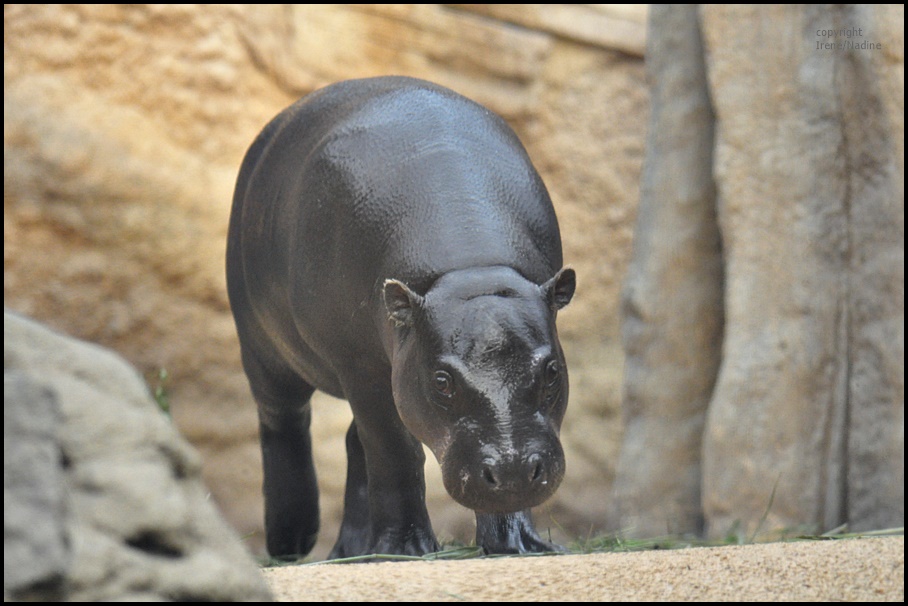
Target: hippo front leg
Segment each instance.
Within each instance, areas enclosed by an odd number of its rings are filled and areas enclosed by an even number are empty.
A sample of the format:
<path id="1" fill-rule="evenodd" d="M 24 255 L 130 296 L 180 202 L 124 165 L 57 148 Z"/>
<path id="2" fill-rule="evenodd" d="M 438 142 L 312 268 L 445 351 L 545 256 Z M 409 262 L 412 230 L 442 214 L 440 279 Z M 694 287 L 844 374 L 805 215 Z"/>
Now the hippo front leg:
<path id="1" fill-rule="evenodd" d="M 351 396 L 350 402 L 354 412 L 355 421 L 348 436 L 348 480 L 344 521 L 339 541 L 333 550 L 334 554 L 347 556 L 372 554 L 425 555 L 439 550 L 425 504 L 424 453 L 422 444 L 407 431 L 399 419 L 390 394 L 379 404 L 373 399 L 365 400 Z M 361 533 L 365 532 L 367 527 L 345 511 L 352 507 L 351 513 L 363 510 L 362 498 L 356 495 L 368 494 L 369 525 L 367 541 L 362 539 Z M 390 402 L 391 410 L 382 408 Z M 365 491 L 361 483 L 364 479 L 366 483 Z M 350 440 L 358 442 L 351 447 Z"/>
<path id="2" fill-rule="evenodd" d="M 498 513 L 476 513 L 477 530 L 476 535 L 476 544 L 484 549 L 487 554 L 563 552 L 565 548 L 543 540 L 537 533 L 532 522 L 530 510 L 525 510 L 506 514 Z"/>

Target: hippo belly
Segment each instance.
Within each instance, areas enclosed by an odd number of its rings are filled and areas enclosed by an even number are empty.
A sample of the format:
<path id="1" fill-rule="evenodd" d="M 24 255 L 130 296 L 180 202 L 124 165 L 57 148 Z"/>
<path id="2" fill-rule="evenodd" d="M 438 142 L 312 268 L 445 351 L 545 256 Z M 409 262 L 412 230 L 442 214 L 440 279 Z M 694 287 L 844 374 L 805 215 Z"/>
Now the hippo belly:
<path id="1" fill-rule="evenodd" d="M 337 83 L 304 97 L 270 122 L 249 149 L 239 173 L 230 221 L 227 257 L 228 291 L 241 345 L 243 365 L 258 407 L 264 472 L 265 520 L 268 551 L 275 557 L 307 554 L 318 532 L 317 488 L 311 450 L 309 399 L 315 388 L 348 400 L 355 416 L 347 435 L 348 469 L 343 522 L 334 557 L 375 553 L 422 554 L 438 549 L 425 507 L 422 444 L 429 446 L 441 465 L 445 486 L 454 499 L 477 512 L 477 543 L 491 553 L 543 551 L 556 548 L 537 537 L 528 511 L 552 495 L 564 475 L 564 457 L 558 437 L 568 395 L 567 371 L 555 324 L 556 312 L 572 299 L 575 273 L 562 265 L 561 240 L 550 197 L 514 132 L 494 113 L 446 88 L 412 78 L 384 77 Z"/>

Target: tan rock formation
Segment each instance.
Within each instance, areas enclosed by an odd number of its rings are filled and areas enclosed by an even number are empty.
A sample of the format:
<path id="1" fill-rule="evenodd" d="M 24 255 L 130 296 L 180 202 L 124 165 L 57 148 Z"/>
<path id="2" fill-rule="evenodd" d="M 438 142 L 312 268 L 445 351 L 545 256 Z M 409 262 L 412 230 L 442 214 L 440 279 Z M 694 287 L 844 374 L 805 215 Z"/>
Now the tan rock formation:
<path id="1" fill-rule="evenodd" d="M 341 79 L 395 73 L 434 79 L 491 107 L 513 123 L 548 185 L 561 220 L 566 260 L 576 268 L 580 282 L 577 298 L 559 320 L 571 370 L 572 398 L 564 430 L 568 462 L 567 477 L 556 499 L 537 514 L 539 528 L 563 526 L 571 536 L 602 529 L 618 445 L 621 355 L 618 343 L 618 290 L 629 254 L 647 104 L 641 57 L 645 24 L 645 5 L 617 8 L 606 5 L 517 5 L 507 8 L 484 5 L 198 5 L 7 5 L 4 9 L 4 291 L 6 304 L 78 336 L 115 348 L 151 378 L 165 366 L 175 422 L 203 455 L 206 481 L 226 515 L 243 534 L 261 529 L 260 468 L 254 407 L 239 362 L 237 342 L 224 290 L 223 259 L 230 199 L 241 157 L 261 127 L 282 108 L 314 88 Z M 344 477 L 343 435 L 349 419 L 346 405 L 322 398 L 314 404 L 324 513 L 322 546 L 333 543 Z M 440 536 L 470 538 L 473 516 L 452 503 L 437 480 L 430 490 L 430 509 Z M 436 463 L 430 458 L 427 470 L 437 478 Z M 261 534 L 249 540 L 260 547 Z"/>

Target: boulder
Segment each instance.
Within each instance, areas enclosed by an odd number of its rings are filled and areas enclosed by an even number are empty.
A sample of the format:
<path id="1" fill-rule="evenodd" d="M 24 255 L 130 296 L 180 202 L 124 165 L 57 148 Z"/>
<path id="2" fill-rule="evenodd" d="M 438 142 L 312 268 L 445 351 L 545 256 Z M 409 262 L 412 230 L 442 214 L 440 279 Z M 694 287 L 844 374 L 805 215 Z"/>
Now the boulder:
<path id="1" fill-rule="evenodd" d="M 128 601 L 141 600 L 206 601 L 261 601 L 271 599 L 261 574 L 233 530 L 222 519 L 201 479 L 201 460 L 157 406 L 140 375 L 118 355 L 100 347 L 64 336 L 15 313 L 4 313 L 4 544 L 4 596 L 10 600 Z"/>
<path id="2" fill-rule="evenodd" d="M 59 601 L 65 596 L 64 581 L 71 562 L 71 552 L 66 524 L 67 516 L 65 478 L 62 452 L 58 441 L 61 417 L 56 393 L 20 370 L 9 370 L 4 377 L 4 601 L 27 599 L 38 601 Z"/>

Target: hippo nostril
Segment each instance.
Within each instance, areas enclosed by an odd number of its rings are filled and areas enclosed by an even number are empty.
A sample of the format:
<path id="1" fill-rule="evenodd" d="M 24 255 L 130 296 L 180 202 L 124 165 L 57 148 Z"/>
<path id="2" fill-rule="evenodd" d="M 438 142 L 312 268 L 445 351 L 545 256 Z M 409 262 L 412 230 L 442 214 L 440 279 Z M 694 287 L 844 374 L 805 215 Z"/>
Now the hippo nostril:
<path id="1" fill-rule="evenodd" d="M 482 475 L 486 482 L 493 487 L 497 487 L 498 481 L 493 471 L 489 466 L 485 466 L 482 471 Z"/>
<path id="2" fill-rule="evenodd" d="M 542 465 L 539 463 L 537 463 L 533 470 L 533 473 L 531 477 L 531 481 L 534 482 L 542 478 Z"/>
<path id="3" fill-rule="evenodd" d="M 537 454 L 533 454 L 527 461 L 530 471 L 529 478 L 531 483 L 535 483 L 543 479 L 544 473 L 543 465 L 541 457 Z"/>

